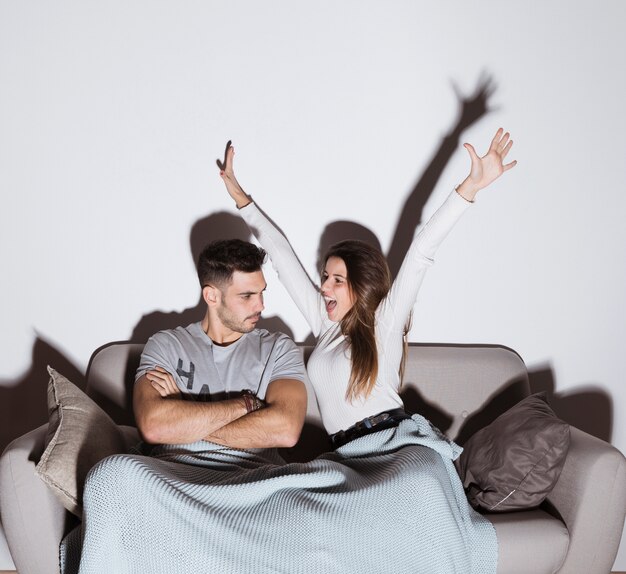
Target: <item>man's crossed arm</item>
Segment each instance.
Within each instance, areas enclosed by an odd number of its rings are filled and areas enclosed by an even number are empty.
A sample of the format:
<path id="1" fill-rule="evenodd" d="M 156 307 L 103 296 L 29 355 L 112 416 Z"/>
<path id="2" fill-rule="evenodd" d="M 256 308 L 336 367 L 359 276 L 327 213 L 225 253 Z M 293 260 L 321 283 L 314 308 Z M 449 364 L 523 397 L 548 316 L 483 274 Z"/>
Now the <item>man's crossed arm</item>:
<path id="1" fill-rule="evenodd" d="M 248 413 L 245 401 L 240 398 L 209 402 L 183 401 L 171 375 L 161 368 L 157 377 L 153 375 L 158 371 L 150 371 L 142 376 L 134 385 L 133 406 L 138 427 L 144 439 L 150 443 L 183 444 L 203 439 L 235 448 L 254 448 L 291 447 L 297 442 L 304 423 L 307 401 L 306 388 L 302 381 L 294 379 L 281 379 L 271 382 L 268 386 L 265 398 L 266 408 Z M 162 382 L 153 385 L 155 377 Z"/>
<path id="2" fill-rule="evenodd" d="M 306 387 L 302 381 L 291 379 L 281 379 L 271 382 L 268 386 L 265 398 L 266 407 L 249 413 L 229 423 L 210 433 L 206 440 L 237 448 L 262 448 L 270 446 L 283 447 L 292 447 L 297 443 L 303 426 L 306 413 L 307 401 Z"/>

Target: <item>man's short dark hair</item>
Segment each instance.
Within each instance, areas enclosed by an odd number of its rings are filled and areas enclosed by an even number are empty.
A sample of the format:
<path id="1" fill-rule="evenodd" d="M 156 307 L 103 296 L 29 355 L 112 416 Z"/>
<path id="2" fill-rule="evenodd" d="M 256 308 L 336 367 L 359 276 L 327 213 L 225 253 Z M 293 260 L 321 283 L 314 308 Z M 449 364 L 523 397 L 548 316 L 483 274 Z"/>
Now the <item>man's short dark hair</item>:
<path id="1" fill-rule="evenodd" d="M 230 239 L 228 240 L 217 240 L 210 243 L 203 249 L 199 256 L 197 265 L 198 275 L 201 287 L 212 285 L 221 289 L 231 282 L 233 273 L 237 271 L 248 273 L 259 271 L 266 257 L 266 252 L 252 243 L 238 239 Z"/>

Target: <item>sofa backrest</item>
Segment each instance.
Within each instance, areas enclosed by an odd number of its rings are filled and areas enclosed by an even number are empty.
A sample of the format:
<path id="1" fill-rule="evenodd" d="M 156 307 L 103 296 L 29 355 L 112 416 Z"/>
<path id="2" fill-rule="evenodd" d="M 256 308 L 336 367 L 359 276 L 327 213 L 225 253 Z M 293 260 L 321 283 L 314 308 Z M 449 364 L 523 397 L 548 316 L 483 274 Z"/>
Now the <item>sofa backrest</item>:
<path id="1" fill-rule="evenodd" d="M 475 432 L 488 424 L 509 408 L 530 393 L 527 369 L 520 355 L 507 347 L 492 345 L 410 344 L 402 394 L 406 409 L 423 415 L 439 428 L 450 438 L 462 444 Z"/>
<path id="2" fill-rule="evenodd" d="M 87 371 L 86 393 L 108 413 L 117 424 L 135 425 L 132 406 L 132 390 L 134 383 L 135 373 L 139 365 L 140 358 L 144 345 L 135 343 L 123 342 L 113 342 L 96 349 L 90 359 Z"/>
<path id="3" fill-rule="evenodd" d="M 529 393 L 528 377 L 525 365 L 517 353 L 503 346 L 481 345 L 413 344 L 409 345 L 402 395 L 407 411 L 421 413 L 451 438 L 462 444 L 474 433 Z M 119 424 L 135 424 L 132 412 L 132 388 L 143 345 L 123 342 L 106 345 L 95 352 L 89 364 L 87 378 L 87 393 Z M 324 435 L 313 391 L 307 380 L 309 395 L 307 423 L 304 434 L 319 442 Z M 306 360 L 312 347 L 301 346 Z"/>

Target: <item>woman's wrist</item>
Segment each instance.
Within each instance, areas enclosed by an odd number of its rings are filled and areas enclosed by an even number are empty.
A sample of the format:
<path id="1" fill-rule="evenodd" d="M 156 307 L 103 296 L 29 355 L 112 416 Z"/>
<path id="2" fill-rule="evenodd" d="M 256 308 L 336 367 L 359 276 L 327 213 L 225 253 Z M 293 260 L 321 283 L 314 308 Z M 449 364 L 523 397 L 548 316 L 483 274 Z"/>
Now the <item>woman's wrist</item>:
<path id="1" fill-rule="evenodd" d="M 228 191 L 232 198 L 235 202 L 237 209 L 240 209 L 251 203 L 251 199 L 245 192 L 240 185 L 233 185 L 231 182 L 227 182 L 227 187 Z"/>
<path id="2" fill-rule="evenodd" d="M 243 195 L 236 198 L 235 201 L 237 209 L 241 209 L 252 203 L 252 199 L 247 194 L 243 193 Z"/>
<path id="3" fill-rule="evenodd" d="M 466 200 L 473 203 L 477 194 L 479 190 L 467 177 L 461 184 L 455 187 L 455 191 L 462 197 Z"/>

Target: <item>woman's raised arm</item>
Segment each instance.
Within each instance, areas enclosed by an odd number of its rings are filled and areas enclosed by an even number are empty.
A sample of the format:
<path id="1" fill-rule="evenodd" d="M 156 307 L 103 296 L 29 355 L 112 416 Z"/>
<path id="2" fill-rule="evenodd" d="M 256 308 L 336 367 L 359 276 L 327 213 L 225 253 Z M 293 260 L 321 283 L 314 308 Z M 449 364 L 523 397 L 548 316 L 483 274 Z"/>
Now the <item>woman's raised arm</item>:
<path id="1" fill-rule="evenodd" d="M 217 160 L 217 164 L 229 195 L 233 198 L 242 216 L 261 245 L 268 254 L 281 282 L 285 287 L 307 321 L 315 337 L 320 334 L 322 324 L 323 302 L 315 286 L 308 276 L 286 238 L 244 191 L 235 177 L 233 166 L 234 149 L 230 140 L 226 146 L 224 161 Z"/>
<path id="2" fill-rule="evenodd" d="M 471 143 L 463 144 L 470 156 L 471 162 L 470 173 L 415 236 L 387 298 L 383 301 L 378 314 L 379 321 L 389 330 L 402 330 L 414 305 L 426 271 L 432 263 L 437 249 L 472 202 L 479 191 L 489 185 L 501 175 L 515 166 L 516 160 L 504 165 L 505 159 L 513 144 L 509 133 L 500 128 L 496 133 L 487 152 L 483 157 L 479 157 Z"/>
<path id="3" fill-rule="evenodd" d="M 228 192 L 235 202 L 238 210 L 252 202 L 249 196 L 245 193 L 235 177 L 233 168 L 234 150 L 231 139 L 226 143 L 226 147 L 223 161 L 216 160 L 217 165 L 220 170 L 220 175 L 224 182 Z"/>

